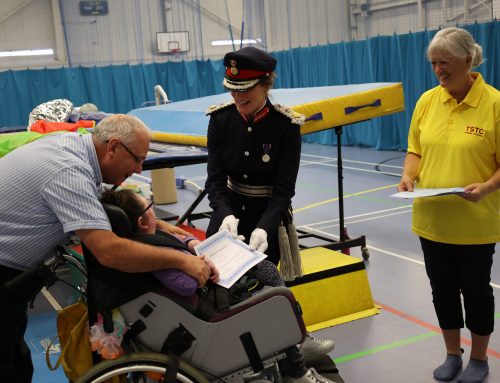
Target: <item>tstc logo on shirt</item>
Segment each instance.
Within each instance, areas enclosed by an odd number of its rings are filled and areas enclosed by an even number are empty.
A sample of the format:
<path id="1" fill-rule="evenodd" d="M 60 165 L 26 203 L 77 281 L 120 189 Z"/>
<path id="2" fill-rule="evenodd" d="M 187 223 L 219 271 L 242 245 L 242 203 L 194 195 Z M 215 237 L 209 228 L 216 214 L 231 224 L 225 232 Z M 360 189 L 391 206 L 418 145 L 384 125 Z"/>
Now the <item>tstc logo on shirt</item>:
<path id="1" fill-rule="evenodd" d="M 465 134 L 469 134 L 481 137 L 484 137 L 485 131 L 484 129 L 476 126 L 466 126 L 465 130 Z"/>

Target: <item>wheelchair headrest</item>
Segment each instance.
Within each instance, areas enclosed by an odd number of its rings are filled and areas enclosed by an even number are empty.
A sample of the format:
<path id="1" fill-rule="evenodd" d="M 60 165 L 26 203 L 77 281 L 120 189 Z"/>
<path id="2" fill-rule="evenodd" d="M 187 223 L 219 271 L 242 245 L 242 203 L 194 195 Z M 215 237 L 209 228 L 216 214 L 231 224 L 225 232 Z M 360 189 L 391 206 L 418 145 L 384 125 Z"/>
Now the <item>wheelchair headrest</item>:
<path id="1" fill-rule="evenodd" d="M 106 212 L 112 228 L 112 231 L 116 234 L 121 237 L 130 237 L 132 233 L 130 220 L 125 212 L 118 206 L 112 204 L 102 203 L 103 207 Z"/>

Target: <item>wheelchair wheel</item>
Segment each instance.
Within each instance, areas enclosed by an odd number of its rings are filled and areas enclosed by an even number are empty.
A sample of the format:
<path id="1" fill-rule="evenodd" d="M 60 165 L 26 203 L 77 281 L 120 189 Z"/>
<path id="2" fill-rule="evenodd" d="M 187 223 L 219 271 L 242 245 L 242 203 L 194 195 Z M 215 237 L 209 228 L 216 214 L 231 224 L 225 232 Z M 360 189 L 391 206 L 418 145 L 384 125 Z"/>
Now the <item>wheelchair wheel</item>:
<path id="1" fill-rule="evenodd" d="M 122 383 L 146 383 L 163 382 L 162 377 L 166 370 L 169 356 L 157 353 L 132 353 L 113 360 L 104 361 L 95 365 L 74 383 L 99 383 L 103 382 Z M 177 372 L 176 381 L 183 383 L 209 383 L 204 375 L 196 369 L 183 361 L 180 361 L 179 368 Z"/>

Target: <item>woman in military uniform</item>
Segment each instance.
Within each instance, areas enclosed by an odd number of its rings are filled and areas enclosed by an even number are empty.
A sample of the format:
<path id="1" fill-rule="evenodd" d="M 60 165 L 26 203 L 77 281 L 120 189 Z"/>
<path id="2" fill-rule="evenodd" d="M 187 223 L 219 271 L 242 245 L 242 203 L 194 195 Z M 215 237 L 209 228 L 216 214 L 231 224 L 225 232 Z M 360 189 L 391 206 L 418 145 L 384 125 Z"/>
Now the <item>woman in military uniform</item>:
<path id="1" fill-rule="evenodd" d="M 270 55 L 256 48 L 246 47 L 234 52 L 227 53 L 224 58 L 226 69 L 223 86 L 231 92 L 233 102 L 211 107 L 207 113 L 210 117 L 208 132 L 208 177 L 205 185 L 213 212 L 207 231 L 207 237 L 221 230 L 227 230 L 236 238 L 247 241 L 252 248 L 267 254 L 269 260 L 277 265 L 280 260 L 278 237 L 278 227 L 289 220 L 291 200 L 295 193 L 295 186 L 300 160 L 301 142 L 300 127 L 305 117 L 282 105 L 271 103 L 267 95 L 274 84 L 276 60 Z M 330 383 L 331 381 L 318 374 L 314 368 L 306 368 L 303 360 L 327 354 L 335 347 L 332 340 L 321 340 L 308 335 L 300 348 L 292 347 L 287 352 L 287 356 L 280 365 L 286 383 Z"/>
<path id="2" fill-rule="evenodd" d="M 208 177 L 205 185 L 213 213 L 206 235 L 211 235 L 219 230 L 226 229 L 235 237 L 244 237 L 251 247 L 267 254 L 270 261 L 277 265 L 280 259 L 278 239 L 278 227 L 287 216 L 295 190 L 295 184 L 299 167 L 301 146 L 300 125 L 304 123 L 304 116 L 282 105 L 273 105 L 267 96 L 274 83 L 276 60 L 268 54 L 256 48 L 246 47 L 234 52 L 227 53 L 224 58 L 226 70 L 223 86 L 232 92 L 233 102 L 212 107 L 207 112 L 210 116 L 208 132 Z"/>

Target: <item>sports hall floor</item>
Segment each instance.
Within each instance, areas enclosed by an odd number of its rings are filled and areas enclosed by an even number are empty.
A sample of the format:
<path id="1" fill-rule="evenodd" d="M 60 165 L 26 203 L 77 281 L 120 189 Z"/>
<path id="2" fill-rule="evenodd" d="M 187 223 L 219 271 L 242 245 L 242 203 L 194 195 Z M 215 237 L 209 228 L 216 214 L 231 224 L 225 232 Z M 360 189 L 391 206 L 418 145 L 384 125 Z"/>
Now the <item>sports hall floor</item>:
<path id="1" fill-rule="evenodd" d="M 434 382 L 432 371 L 444 358 L 444 350 L 431 300 L 431 295 L 418 240 L 411 232 L 411 201 L 394 199 L 389 197 L 396 189 L 404 158 L 404 153 L 351 147 L 342 147 L 344 175 L 344 204 L 346 224 L 350 237 L 366 236 L 370 257 L 366 264 L 371 290 L 376 304 L 381 307 L 380 314 L 317 331 L 316 337 L 335 339 L 336 349 L 331 353 L 341 374 L 346 383 L 398 383 L 402 382 L 415 383 Z M 296 225 L 339 238 L 337 187 L 336 147 L 304 143 L 295 197 L 293 201 Z M 35 302 L 35 308 L 31 313 L 27 338 L 33 353 L 36 369 L 34 383 L 55 383 L 66 382 L 62 371 L 51 372 L 46 369 L 42 346 L 56 333 L 54 312 L 41 295 Z M 491 336 L 489 355 L 490 374 L 485 383 L 500 382 L 500 329 Z M 178 203 L 158 206 L 157 209 L 182 214 L 198 194 L 190 184 L 186 189 L 178 190 Z M 205 180 L 205 164 L 176 168 L 176 177 L 183 177 L 202 186 Z M 498 308 L 500 304 L 500 264 L 496 255 L 492 273 L 492 284 Z M 464 365 L 468 362 L 470 351 L 470 335 L 463 331 Z M 58 300 L 68 300 L 69 291 L 61 292 L 62 287 L 55 286 L 51 289 Z M 350 254 L 361 259 L 360 248 L 352 248 Z M 208 211 L 206 198 L 196 211 Z M 495 315 L 496 328 L 500 327 L 500 310 Z M 194 222 L 202 229 L 206 226 L 206 219 Z"/>

